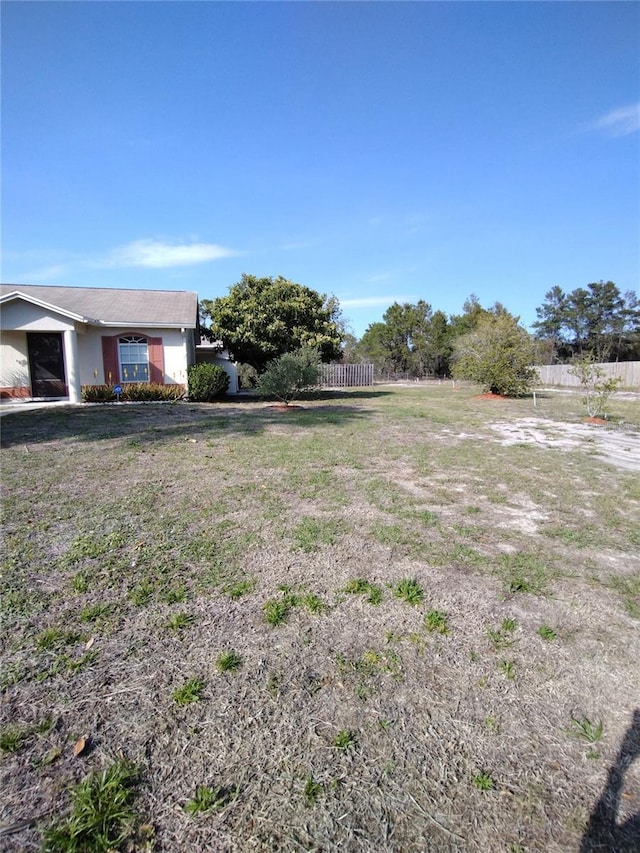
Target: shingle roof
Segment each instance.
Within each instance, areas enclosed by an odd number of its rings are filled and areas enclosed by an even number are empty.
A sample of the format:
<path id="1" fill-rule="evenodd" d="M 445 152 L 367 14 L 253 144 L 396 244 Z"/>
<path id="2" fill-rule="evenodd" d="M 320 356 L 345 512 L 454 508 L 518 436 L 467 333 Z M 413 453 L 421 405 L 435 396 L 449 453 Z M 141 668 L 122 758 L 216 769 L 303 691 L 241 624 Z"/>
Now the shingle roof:
<path id="1" fill-rule="evenodd" d="M 190 291 L 133 290 L 127 289 L 7 284 L 1 284 L 0 297 L 16 292 L 24 294 L 24 296 L 80 316 L 89 322 L 113 325 L 147 325 L 195 328 L 197 324 L 198 308 L 197 293 Z"/>

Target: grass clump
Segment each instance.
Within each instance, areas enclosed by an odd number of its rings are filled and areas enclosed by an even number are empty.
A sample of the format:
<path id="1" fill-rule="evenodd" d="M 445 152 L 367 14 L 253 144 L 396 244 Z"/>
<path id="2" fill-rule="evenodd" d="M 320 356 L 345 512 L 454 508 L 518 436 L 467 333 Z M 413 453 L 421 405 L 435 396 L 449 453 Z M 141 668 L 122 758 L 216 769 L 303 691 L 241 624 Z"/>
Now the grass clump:
<path id="1" fill-rule="evenodd" d="M 601 740 L 603 732 L 603 723 L 601 719 L 598 723 L 591 722 L 587 717 L 577 718 L 572 716 L 570 727 L 566 730 L 569 735 L 576 737 L 590 743 L 594 743 Z"/>
<path id="2" fill-rule="evenodd" d="M 238 795 L 238 789 L 235 787 L 230 788 L 222 787 L 216 787 L 212 788 L 203 784 L 202 786 L 197 786 L 193 798 L 188 801 L 184 808 L 187 813 L 193 815 L 213 809 L 221 809 L 233 801 Z"/>
<path id="3" fill-rule="evenodd" d="M 290 611 L 291 607 L 287 602 L 281 599 L 269 599 L 264 605 L 263 609 L 267 623 L 273 627 L 277 627 L 285 622 Z"/>
<path id="4" fill-rule="evenodd" d="M 28 736 L 26 732 L 14 726 L 10 726 L 0 733 L 0 751 L 7 753 L 16 753 L 22 748 Z"/>
<path id="5" fill-rule="evenodd" d="M 295 593 L 288 586 L 284 585 L 280 587 L 281 597 L 268 600 L 263 606 L 263 610 L 267 623 L 273 627 L 277 627 L 285 622 L 291 610 L 302 603 L 304 603 L 300 596 Z"/>
<path id="6" fill-rule="evenodd" d="M 135 833 L 136 815 L 133 807 L 139 775 L 135 766 L 126 760 L 120 760 L 105 770 L 91 774 L 88 778 L 71 789 L 72 806 L 70 815 L 45 830 L 42 849 L 43 853 L 104 853 L 126 849 Z"/>
<path id="7" fill-rule="evenodd" d="M 204 681 L 196 676 L 188 680 L 182 685 L 174 690 L 172 694 L 173 700 L 180 706 L 184 706 L 196 702 L 201 701 L 204 688 Z"/>
<path id="8" fill-rule="evenodd" d="M 543 624 L 538 628 L 537 633 L 543 640 L 547 641 L 551 641 L 556 639 L 557 635 L 555 631 L 549 625 Z"/>
<path id="9" fill-rule="evenodd" d="M 476 788 L 481 791 L 487 791 L 492 790 L 495 786 L 493 778 L 488 774 L 484 772 L 478 772 L 473 778 L 473 783 Z"/>
<path id="10" fill-rule="evenodd" d="M 242 665 L 243 661 L 241 656 L 233 650 L 221 653 L 218 657 L 216 664 L 219 671 L 222 672 L 232 672 L 238 669 Z"/>
<path id="11" fill-rule="evenodd" d="M 303 789 L 303 796 L 307 805 L 309 806 L 313 806 L 323 792 L 323 784 L 316 782 L 310 773 L 305 781 Z"/>
<path id="12" fill-rule="evenodd" d="M 255 587 L 255 579 L 246 579 L 232 583 L 231 583 L 224 587 L 223 592 L 233 600 L 237 600 L 253 591 Z"/>
<path id="13" fill-rule="evenodd" d="M 346 750 L 354 747 L 356 740 L 355 733 L 350 730 L 344 729 L 338 732 L 332 743 L 333 746 L 338 749 Z"/>
<path id="14" fill-rule="evenodd" d="M 433 609 L 428 612 L 425 617 L 425 627 L 428 632 L 433 633 L 438 633 L 444 635 L 449 633 L 448 619 L 445 613 L 436 609 Z"/>
<path id="15" fill-rule="evenodd" d="M 505 660 L 501 660 L 499 663 L 499 669 L 504 676 L 509 680 L 515 680 L 516 674 L 515 665 L 513 661 Z"/>
<path id="16" fill-rule="evenodd" d="M 308 593 L 302 597 L 302 603 L 311 613 L 318 614 L 326 613 L 329 609 L 328 605 L 317 595 L 314 593 Z"/>
<path id="17" fill-rule="evenodd" d="M 172 614 L 167 623 L 168 628 L 174 631 L 180 631 L 194 624 L 195 619 L 193 615 L 185 612 L 177 612 L 179 613 Z"/>
<path id="18" fill-rule="evenodd" d="M 36 643 L 38 650 L 49 650 L 69 644 L 75 643 L 80 639 L 80 635 L 75 632 L 70 632 L 60 628 L 55 627 L 51 627 L 44 630 L 38 637 Z"/>
<path id="19" fill-rule="evenodd" d="M 359 578 L 348 581 L 344 588 L 344 592 L 351 594 L 359 594 L 364 595 L 367 602 L 373 605 L 377 605 L 383 600 L 383 592 L 381 587 L 362 578 Z"/>
<path id="20" fill-rule="evenodd" d="M 398 581 L 393 588 L 394 597 L 401 599 L 412 605 L 417 605 L 424 599 L 424 592 L 418 581 L 414 578 L 407 578 Z"/>

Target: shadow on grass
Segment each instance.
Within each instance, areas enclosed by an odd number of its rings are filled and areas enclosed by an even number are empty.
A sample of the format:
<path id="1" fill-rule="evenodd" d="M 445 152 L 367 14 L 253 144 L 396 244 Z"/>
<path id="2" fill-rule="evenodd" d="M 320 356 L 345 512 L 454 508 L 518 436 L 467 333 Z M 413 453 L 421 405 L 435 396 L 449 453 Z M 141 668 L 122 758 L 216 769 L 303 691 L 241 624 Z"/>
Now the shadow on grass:
<path id="1" fill-rule="evenodd" d="M 617 821 L 625 775 L 635 760 L 640 759 L 640 709 L 636 709 L 633 714 L 632 721 L 624 736 L 615 762 L 609 770 L 606 785 L 591 816 L 580 847 L 580 853 L 638 853 L 640 849 L 640 812 L 636 812 L 620 825 Z"/>
<path id="2" fill-rule="evenodd" d="M 95 441 L 125 438 L 147 446 L 172 440 L 200 440 L 229 435 L 258 435 L 273 424 L 287 424 L 299 427 L 317 427 L 338 425 L 371 416 L 372 410 L 363 407 L 344 404 L 304 407 L 297 401 L 299 407 L 284 411 L 278 411 L 266 403 L 257 403 L 256 399 L 205 404 L 178 403 L 101 405 L 82 407 L 61 407 L 14 412 L 2 418 L 0 444 L 4 448 L 70 438 L 82 441 Z M 324 400 L 354 399 L 354 395 L 313 397 L 315 401 Z"/>

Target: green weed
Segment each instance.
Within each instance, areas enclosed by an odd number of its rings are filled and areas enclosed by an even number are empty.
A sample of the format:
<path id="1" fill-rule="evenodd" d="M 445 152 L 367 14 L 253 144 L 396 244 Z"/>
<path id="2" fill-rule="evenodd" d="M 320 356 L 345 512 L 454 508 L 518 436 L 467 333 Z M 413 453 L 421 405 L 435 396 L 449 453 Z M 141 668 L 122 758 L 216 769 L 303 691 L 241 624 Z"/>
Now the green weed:
<path id="1" fill-rule="evenodd" d="M 144 606 L 149 602 L 153 595 L 155 590 L 154 585 L 147 581 L 142 581 L 135 586 L 129 593 L 129 597 L 133 604 L 138 607 Z"/>
<path id="2" fill-rule="evenodd" d="M 51 627 L 41 632 L 36 641 L 37 648 L 40 650 L 50 650 L 62 647 L 66 645 L 76 643 L 80 638 L 80 634 L 55 627 Z"/>
<path id="3" fill-rule="evenodd" d="M 379 604 L 383 598 L 383 592 L 381 587 L 362 578 L 352 580 L 348 581 L 344 588 L 344 592 L 351 594 L 360 594 L 364 595 L 368 603 L 375 605 Z"/>
<path id="4" fill-rule="evenodd" d="M 193 615 L 185 612 L 180 612 L 171 615 L 167 623 L 168 628 L 174 631 L 180 631 L 194 624 L 195 619 Z"/>
<path id="5" fill-rule="evenodd" d="M 412 605 L 417 605 L 424 599 L 424 592 L 418 581 L 414 578 L 406 578 L 398 581 L 393 588 L 393 593 L 394 597 L 401 599 Z"/>
<path id="6" fill-rule="evenodd" d="M 245 595 L 250 593 L 254 590 L 256 583 L 255 579 L 247 579 L 231 583 L 223 587 L 223 592 L 232 599 L 235 600 L 239 599 Z"/>
<path id="7" fill-rule="evenodd" d="M 81 622 L 92 622 L 109 615 L 115 607 L 113 605 L 105 603 L 98 603 L 94 605 L 84 607 L 80 612 L 79 617 Z"/>
<path id="8" fill-rule="evenodd" d="M 566 731 L 570 735 L 586 741 L 590 743 L 594 743 L 601 740 L 603 732 L 603 722 L 594 723 L 585 717 L 579 719 L 572 716 L 570 726 Z"/>
<path id="9" fill-rule="evenodd" d="M 303 796 L 308 806 L 314 805 L 319 797 L 323 792 L 323 786 L 314 780 L 312 775 L 310 773 L 305 782 L 303 789 Z"/>
<path id="10" fill-rule="evenodd" d="M 106 853 L 121 849 L 136 833 L 136 814 L 133 807 L 139 775 L 137 769 L 128 761 L 120 760 L 104 771 L 94 773 L 71 789 L 72 807 L 69 815 L 44 831 L 43 853 Z"/>
<path id="11" fill-rule="evenodd" d="M 425 627 L 428 632 L 433 633 L 439 633 L 445 635 L 449 633 L 449 627 L 446 614 L 441 611 L 435 609 L 428 612 L 425 617 Z"/>
<path id="12" fill-rule="evenodd" d="M 537 630 L 537 634 L 543 639 L 547 641 L 551 641 L 557 638 L 556 632 L 549 626 L 543 623 Z"/>
<path id="13" fill-rule="evenodd" d="M 331 744 L 336 748 L 346 750 L 354 747 L 356 742 L 355 734 L 352 730 L 340 730 Z"/>
<path id="14" fill-rule="evenodd" d="M 495 651 L 503 650 L 510 647 L 514 644 L 514 639 L 512 635 L 515 631 L 517 627 L 517 622 L 509 618 L 504 618 L 499 629 L 487 629 L 487 634 Z"/>
<path id="15" fill-rule="evenodd" d="M 495 787 L 493 778 L 488 774 L 484 772 L 478 772 L 473 778 L 473 783 L 476 788 L 481 791 L 487 791 L 491 790 Z"/>
<path id="16" fill-rule="evenodd" d="M 216 662 L 217 667 L 220 672 L 231 672 L 237 670 L 243 663 L 242 657 L 231 649 L 230 651 L 224 652 L 219 655 Z"/>
<path id="17" fill-rule="evenodd" d="M 502 673 L 507 679 L 512 680 L 516 678 L 515 662 L 506 660 L 501 660 L 498 665 L 499 669 Z"/>
<path id="18" fill-rule="evenodd" d="M 207 786 L 197 786 L 193 798 L 187 802 L 184 808 L 187 813 L 193 815 L 213 809 L 217 810 L 223 808 L 237 798 L 239 792 L 236 787 L 231 788 L 219 787 L 212 788 Z"/>
<path id="19" fill-rule="evenodd" d="M 0 751 L 8 753 L 16 753 L 22 748 L 28 736 L 28 732 L 14 726 L 4 729 L 0 735 Z"/>
<path id="20" fill-rule="evenodd" d="M 172 692 L 172 699 L 180 706 L 184 706 L 201 700 L 204 688 L 204 681 L 194 676 Z"/>
<path id="21" fill-rule="evenodd" d="M 89 587 L 89 581 L 87 573 L 83 571 L 78 571 L 71 580 L 72 589 L 79 594 L 83 594 L 87 592 Z"/>
<path id="22" fill-rule="evenodd" d="M 308 593 L 302 597 L 302 603 L 311 613 L 318 614 L 326 613 L 329 609 L 328 605 L 318 596 L 314 593 Z"/>

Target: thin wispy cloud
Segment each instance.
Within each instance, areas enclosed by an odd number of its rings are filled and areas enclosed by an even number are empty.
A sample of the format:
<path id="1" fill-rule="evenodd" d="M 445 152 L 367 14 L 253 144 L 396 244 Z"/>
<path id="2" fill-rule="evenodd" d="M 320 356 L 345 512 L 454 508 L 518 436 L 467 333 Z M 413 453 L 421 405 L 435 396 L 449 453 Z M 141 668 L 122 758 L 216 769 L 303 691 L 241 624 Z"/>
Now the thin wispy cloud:
<path id="1" fill-rule="evenodd" d="M 612 110 L 602 116 L 594 123 L 593 128 L 601 131 L 616 137 L 629 135 L 634 133 L 640 131 L 640 102 Z"/>
<path id="2" fill-rule="evenodd" d="M 119 267 L 136 267 L 157 269 L 195 265 L 209 262 L 237 255 L 235 251 L 219 245 L 210 243 L 170 243 L 149 239 L 135 241 L 115 249 L 102 260 L 97 262 L 96 266 Z"/>
<path id="3" fill-rule="evenodd" d="M 66 275 L 69 269 L 68 265 L 57 264 L 30 270 L 19 275 L 20 282 L 39 283 L 49 283 Z"/>

